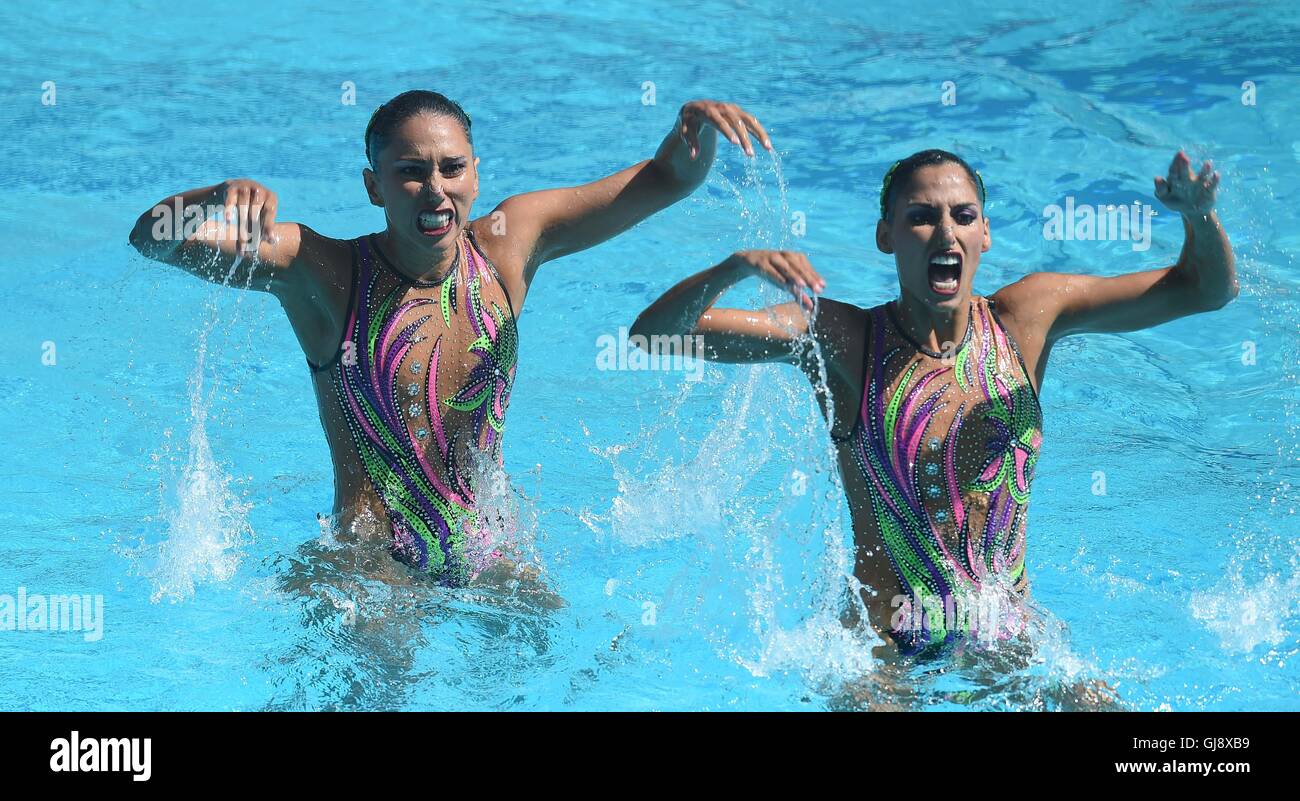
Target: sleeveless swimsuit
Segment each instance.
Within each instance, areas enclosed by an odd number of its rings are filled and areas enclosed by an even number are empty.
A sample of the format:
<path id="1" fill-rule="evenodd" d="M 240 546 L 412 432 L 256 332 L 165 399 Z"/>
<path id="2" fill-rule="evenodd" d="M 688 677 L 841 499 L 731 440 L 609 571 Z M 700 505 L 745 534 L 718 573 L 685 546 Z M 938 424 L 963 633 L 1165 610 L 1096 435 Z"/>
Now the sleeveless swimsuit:
<path id="1" fill-rule="evenodd" d="M 496 556 L 475 502 L 475 483 L 482 478 L 480 456 L 500 465 L 504 419 L 515 374 L 518 343 L 516 323 L 508 292 L 495 268 L 467 230 L 458 243 L 459 253 L 451 271 L 439 283 L 417 282 L 401 274 L 367 236 L 353 241 L 353 280 L 341 349 L 329 364 L 312 370 L 332 370 L 332 386 L 358 458 L 389 517 L 394 557 L 451 585 L 464 584 Z"/>
<path id="2" fill-rule="evenodd" d="M 998 318 L 993 299 L 972 297 L 964 340 L 948 356 L 925 349 L 904 331 L 890 303 L 870 309 L 861 408 L 848 446 L 870 490 L 870 507 L 888 558 L 906 596 L 890 630 L 902 651 L 911 652 L 977 630 L 973 622 L 943 611 L 968 609 L 983 589 L 992 584 L 1020 593 L 1025 590 L 1025 527 L 1031 481 L 1042 441 L 1042 409 L 1019 350 Z"/>

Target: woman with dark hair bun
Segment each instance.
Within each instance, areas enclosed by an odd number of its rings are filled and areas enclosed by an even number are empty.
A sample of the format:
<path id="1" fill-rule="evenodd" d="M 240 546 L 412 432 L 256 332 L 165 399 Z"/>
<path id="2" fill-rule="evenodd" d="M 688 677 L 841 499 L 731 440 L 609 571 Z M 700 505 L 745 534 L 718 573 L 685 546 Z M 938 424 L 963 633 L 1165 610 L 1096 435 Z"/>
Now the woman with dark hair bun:
<path id="1" fill-rule="evenodd" d="M 986 297 L 974 294 L 973 283 L 982 254 L 992 246 L 983 178 L 960 157 L 942 150 L 924 150 L 894 164 L 883 179 L 875 241 L 880 252 L 894 256 L 899 288 L 897 298 L 868 309 L 827 299 L 813 300 L 826 286 L 803 253 L 746 250 L 676 285 L 640 315 L 631 333 L 643 335 L 702 335 L 704 357 L 730 363 L 787 362 L 802 368 L 817 391 L 836 449 L 856 539 L 855 577 L 869 590 L 862 599 L 873 627 L 907 653 L 974 635 L 1003 639 L 1020 632 L 1023 606 L 1013 601 L 1026 591 L 1025 530 L 1031 483 L 1044 436 L 1039 391 L 1051 345 L 1062 337 L 1085 333 L 1130 331 L 1221 308 L 1238 294 L 1232 250 L 1214 212 L 1219 177 L 1207 160 L 1195 176 L 1185 155 L 1178 152 L 1165 178 L 1155 178 L 1156 198 L 1184 219 L 1185 243 L 1177 265 L 1112 277 L 1034 272 Z M 791 291 L 797 300 L 759 312 L 713 306 L 726 289 L 752 275 Z"/>
<path id="2" fill-rule="evenodd" d="M 706 177 L 715 155 L 717 131 L 752 156 L 752 136 L 770 151 L 771 142 L 757 119 L 735 105 L 705 100 L 686 103 L 654 156 L 588 185 L 527 193 L 505 199 L 491 214 L 475 219 L 470 212 L 480 190 L 469 116 L 459 104 L 434 91 L 405 91 L 377 109 L 366 128 L 364 183 L 372 204 L 385 210 L 386 229 L 350 240 L 328 239 L 302 224 L 277 222 L 277 194 L 253 180 L 233 180 L 172 196 L 140 216 L 129 240 L 144 255 L 182 268 L 204 279 L 272 293 L 280 300 L 306 357 L 335 471 L 334 519 L 341 530 L 381 539 L 399 560 L 450 585 L 464 585 L 500 557 L 479 507 L 484 478 L 499 465 L 504 424 L 519 348 L 516 319 L 542 264 L 601 243 L 692 193 Z M 177 237 L 157 228 L 157 208 L 223 207 L 226 218 L 200 219 Z"/>

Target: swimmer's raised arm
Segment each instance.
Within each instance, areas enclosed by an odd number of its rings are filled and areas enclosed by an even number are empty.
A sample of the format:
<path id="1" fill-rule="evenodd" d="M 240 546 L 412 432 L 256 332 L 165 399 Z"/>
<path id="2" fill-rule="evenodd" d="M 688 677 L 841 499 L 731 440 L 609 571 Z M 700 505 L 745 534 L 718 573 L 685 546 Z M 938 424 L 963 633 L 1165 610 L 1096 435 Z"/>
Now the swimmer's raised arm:
<path id="1" fill-rule="evenodd" d="M 704 359 L 731 363 L 777 362 L 798 363 L 804 354 L 810 320 L 805 311 L 813 308 L 809 292 L 820 292 L 826 285 L 803 254 L 786 251 L 753 250 L 737 252 L 717 265 L 681 281 L 643 311 L 633 325 L 630 334 L 646 336 L 702 335 Z M 758 276 L 793 293 L 797 301 L 757 310 L 714 308 L 719 297 L 730 287 L 752 276 Z"/>
<path id="2" fill-rule="evenodd" d="M 287 288 L 290 268 L 299 254 L 302 230 L 294 223 L 276 223 L 278 199 L 274 192 L 254 181 L 238 179 L 187 191 L 170 197 L 156 204 L 140 216 L 130 234 L 130 244 L 146 257 L 178 266 L 195 275 L 211 282 L 271 292 L 278 295 Z"/>
<path id="3" fill-rule="evenodd" d="M 1186 238 L 1177 263 L 1169 267 L 1109 277 L 1042 272 L 1029 275 L 996 294 L 1025 326 L 1037 331 L 1049 342 L 1071 334 L 1132 331 L 1155 326 L 1184 316 L 1220 309 L 1237 296 L 1239 290 L 1231 244 L 1214 211 L 1219 175 L 1206 160 L 1198 174 L 1193 176 L 1189 159 L 1181 150 L 1174 158 L 1166 178 L 1155 178 L 1156 197 L 1169 209 L 1181 214 Z"/>
<path id="4" fill-rule="evenodd" d="M 719 131 L 748 154 L 753 155 L 752 135 L 769 151 L 772 145 L 766 132 L 753 116 L 736 105 L 706 100 L 697 100 L 684 104 L 672 128 L 653 157 L 597 181 L 579 186 L 526 193 L 504 200 L 491 215 L 505 224 L 484 226 L 504 240 L 500 245 L 515 257 L 505 261 L 524 265 L 519 287 L 525 292 L 542 263 L 592 247 L 630 228 L 646 218 L 691 194 L 705 180 L 716 153 L 716 136 Z"/>

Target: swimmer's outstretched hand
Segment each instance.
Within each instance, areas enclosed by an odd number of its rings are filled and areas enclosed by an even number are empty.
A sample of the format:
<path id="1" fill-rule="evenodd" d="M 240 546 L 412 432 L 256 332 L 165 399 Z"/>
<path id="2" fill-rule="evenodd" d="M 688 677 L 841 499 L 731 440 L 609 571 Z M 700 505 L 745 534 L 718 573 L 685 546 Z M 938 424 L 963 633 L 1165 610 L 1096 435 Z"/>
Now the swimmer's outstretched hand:
<path id="1" fill-rule="evenodd" d="M 710 124 L 724 135 L 730 142 L 742 148 L 747 155 L 752 157 L 754 152 L 750 137 L 751 131 L 768 151 L 773 149 L 768 134 L 756 118 L 735 104 L 706 100 L 695 100 L 685 104 L 680 111 L 677 123 L 679 134 L 683 142 L 688 146 L 691 158 L 695 159 L 700 152 L 699 135 L 703 125 Z"/>
<path id="2" fill-rule="evenodd" d="M 813 268 L 805 255 L 799 252 L 770 250 L 748 250 L 734 253 L 728 260 L 730 266 L 747 274 L 760 277 L 775 285 L 791 292 L 804 308 L 811 310 L 813 306 L 812 293 L 820 294 L 825 288 L 825 282 Z"/>
<path id="3" fill-rule="evenodd" d="M 275 243 L 274 227 L 278 201 L 276 193 L 257 182 L 247 179 L 232 179 L 216 186 L 216 199 L 224 208 L 226 224 L 235 224 L 237 252 L 250 255 L 256 253 L 261 241 Z"/>
<path id="4" fill-rule="evenodd" d="M 1208 216 L 1214 209 L 1220 176 L 1209 160 L 1204 161 L 1198 175 L 1193 175 L 1189 158 L 1181 149 L 1173 159 L 1166 178 L 1155 177 L 1155 195 L 1169 209 L 1185 215 Z"/>

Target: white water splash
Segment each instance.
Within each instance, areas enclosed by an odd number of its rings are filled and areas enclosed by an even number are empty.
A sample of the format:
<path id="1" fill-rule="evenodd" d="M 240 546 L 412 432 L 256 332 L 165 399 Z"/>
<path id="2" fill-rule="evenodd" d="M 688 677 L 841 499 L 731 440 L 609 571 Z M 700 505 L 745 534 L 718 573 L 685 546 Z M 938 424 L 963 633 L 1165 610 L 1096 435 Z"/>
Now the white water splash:
<path id="1" fill-rule="evenodd" d="M 1250 585 L 1237 573 L 1223 580 L 1214 589 L 1193 593 L 1189 605 L 1193 616 L 1219 637 L 1221 647 L 1228 652 L 1251 653 L 1262 645 L 1279 646 L 1291 635 L 1288 626 L 1300 610 L 1300 574 L 1293 574 L 1288 580 L 1274 574 Z"/>
<path id="2" fill-rule="evenodd" d="M 581 519 L 598 534 L 606 534 L 620 546 L 653 550 L 679 538 L 690 556 L 681 562 L 673 561 L 668 585 L 647 590 L 677 623 L 688 623 L 720 656 L 756 676 L 793 671 L 812 686 L 831 687 L 872 670 L 872 648 L 882 642 L 868 627 L 847 627 L 841 620 L 846 602 L 860 607 L 834 449 L 810 385 L 801 371 L 782 365 L 708 367 L 713 374 L 735 379 L 722 386 L 720 401 L 709 407 L 704 432 L 691 422 L 701 417 L 689 401 L 698 394 L 719 391 L 716 381 L 686 382 L 648 430 L 629 442 L 589 449 L 609 464 L 619 489 L 606 514 L 585 510 Z M 746 160 L 744 176 L 735 181 L 718 172 L 714 176 L 740 209 L 741 238 L 730 247 L 791 248 L 790 213 L 779 162 L 773 155 L 771 171 L 775 192 L 757 160 Z M 746 305 L 755 298 L 760 306 L 788 303 L 793 299 L 780 288 L 756 281 L 735 290 L 746 297 L 722 305 Z M 648 581 L 640 572 L 615 583 L 632 591 Z M 661 441 L 681 443 L 667 459 L 655 444 Z"/>
<path id="3" fill-rule="evenodd" d="M 254 535 L 248 516 L 253 504 L 241 501 L 232 486 L 233 478 L 216 462 L 207 433 L 208 414 L 220 382 L 215 382 L 211 391 L 205 392 L 205 367 L 209 338 L 220 323 L 215 296 L 208 303 L 208 318 L 199 335 L 196 361 L 188 381 L 189 412 L 191 421 L 184 467 L 160 487 L 160 519 L 166 524 L 163 539 L 132 554 L 152 583 L 151 601 L 182 601 L 192 596 L 200 584 L 230 581 L 242 560 L 243 548 L 252 542 Z M 222 285 L 227 287 L 241 261 L 236 259 Z M 235 329 L 242 292 L 230 321 L 230 328 Z"/>

